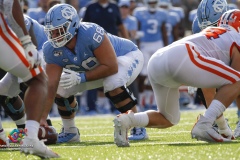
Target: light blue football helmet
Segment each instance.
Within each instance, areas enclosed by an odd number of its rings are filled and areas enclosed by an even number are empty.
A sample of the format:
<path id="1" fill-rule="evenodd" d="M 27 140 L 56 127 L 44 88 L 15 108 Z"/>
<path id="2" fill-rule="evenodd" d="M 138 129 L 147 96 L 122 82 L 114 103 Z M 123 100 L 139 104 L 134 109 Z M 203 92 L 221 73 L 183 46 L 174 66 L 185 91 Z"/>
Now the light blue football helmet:
<path id="1" fill-rule="evenodd" d="M 79 18 L 77 12 L 73 6 L 66 4 L 58 4 L 49 9 L 45 17 L 45 32 L 51 45 L 55 48 L 58 48 L 63 46 L 73 38 L 76 33 L 78 28 L 80 24 Z M 59 36 L 53 38 L 52 35 L 52 31 L 58 29 L 59 31 Z"/>
<path id="2" fill-rule="evenodd" d="M 201 29 L 202 30 L 207 27 L 210 26 L 217 26 L 218 21 L 223 13 L 227 11 L 228 9 L 228 5 L 226 0 L 202 0 L 199 5 L 197 10 L 197 14 L 199 26 Z"/>
<path id="3" fill-rule="evenodd" d="M 192 24 L 192 32 L 193 34 L 201 32 L 201 30 L 199 26 L 197 17 L 195 17 Z"/>

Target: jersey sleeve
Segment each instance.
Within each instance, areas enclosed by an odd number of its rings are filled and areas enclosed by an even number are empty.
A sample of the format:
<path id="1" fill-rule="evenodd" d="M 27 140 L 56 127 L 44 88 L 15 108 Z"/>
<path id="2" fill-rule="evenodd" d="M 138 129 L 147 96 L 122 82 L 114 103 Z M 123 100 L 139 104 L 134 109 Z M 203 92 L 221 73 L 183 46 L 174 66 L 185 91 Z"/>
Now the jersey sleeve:
<path id="1" fill-rule="evenodd" d="M 27 31 L 29 31 L 32 25 L 31 19 L 29 18 L 27 17 L 29 16 L 24 15 L 24 20 Z"/>

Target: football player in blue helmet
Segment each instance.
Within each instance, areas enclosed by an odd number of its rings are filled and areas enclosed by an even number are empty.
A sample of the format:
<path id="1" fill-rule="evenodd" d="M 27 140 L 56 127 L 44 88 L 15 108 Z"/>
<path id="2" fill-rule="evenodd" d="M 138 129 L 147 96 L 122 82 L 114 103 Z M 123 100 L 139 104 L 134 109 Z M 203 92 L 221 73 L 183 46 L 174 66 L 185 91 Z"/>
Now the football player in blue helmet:
<path id="1" fill-rule="evenodd" d="M 46 72 L 48 76 L 48 95 L 44 113 L 42 117 L 42 123 L 46 125 L 45 121 L 54 101 L 58 106 L 58 111 L 62 118 L 63 125 L 63 129 L 58 138 L 58 143 L 71 142 L 79 142 L 80 140 L 79 133 L 74 121 L 75 113 L 78 108 L 77 102 L 74 95 L 80 92 L 101 87 L 103 87 L 106 97 L 110 99 L 118 110 L 119 112 L 124 113 L 130 110 L 137 112 L 136 106 L 137 101 L 132 92 L 127 88 L 136 78 L 142 69 L 144 60 L 142 52 L 138 48 L 133 42 L 127 39 L 121 38 L 108 33 L 100 26 L 94 23 L 80 22 L 76 11 L 73 6 L 66 4 L 59 4 L 52 7 L 48 12 L 45 18 L 45 31 L 49 40 L 43 45 L 43 51 L 46 63 Z"/>
<path id="2" fill-rule="evenodd" d="M 195 17 L 192 24 L 192 32 L 193 34 L 198 33 L 202 30 L 201 29 L 199 26 L 198 21 L 198 19 L 196 15 Z"/>
<path id="3" fill-rule="evenodd" d="M 226 0 L 202 0 L 198 7 L 197 11 L 197 15 L 193 22 L 192 27 L 192 31 L 193 33 L 197 33 L 209 26 L 217 26 L 218 22 L 221 17 L 222 14 L 228 10 L 228 5 Z M 215 95 L 216 89 L 212 88 L 213 89 L 199 88 L 198 87 L 196 95 L 199 97 L 206 108 L 209 106 L 212 100 L 214 95 Z M 220 134 L 225 135 L 231 135 L 228 133 L 231 129 L 230 128 L 225 130 L 220 128 L 226 128 L 226 126 L 230 127 L 229 126 L 225 120 L 223 115 L 219 117 L 218 118 L 213 126 Z M 236 138 L 232 134 L 232 139 Z"/>
<path id="4" fill-rule="evenodd" d="M 217 26 L 218 21 L 223 13 L 227 11 L 228 9 L 228 5 L 226 0 L 202 0 L 199 5 L 197 10 L 197 14 L 198 24 L 201 29 L 202 30 L 207 27 L 210 26 Z"/>
<path id="5" fill-rule="evenodd" d="M 80 21 L 75 9 L 71 7 L 67 7 L 64 5 L 63 5 L 57 10 L 50 9 L 53 13 L 53 14 L 47 14 L 45 20 L 45 32 L 47 35 L 49 43 L 55 48 L 58 48 L 63 46 L 72 39 L 77 32 L 78 26 L 79 28 Z M 52 37 L 52 30 L 54 30 L 58 28 L 60 35 L 55 38 Z M 60 9 L 62 14 L 58 16 L 54 12 L 58 13 L 59 11 Z M 53 15 L 57 16 L 53 18 Z"/>

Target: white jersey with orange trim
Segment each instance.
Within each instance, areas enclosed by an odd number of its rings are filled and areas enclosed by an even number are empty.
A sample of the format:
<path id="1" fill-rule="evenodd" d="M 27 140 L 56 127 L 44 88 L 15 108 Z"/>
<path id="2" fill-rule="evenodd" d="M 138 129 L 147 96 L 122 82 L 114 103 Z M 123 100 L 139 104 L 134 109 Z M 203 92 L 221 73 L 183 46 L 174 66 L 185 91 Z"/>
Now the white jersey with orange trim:
<path id="1" fill-rule="evenodd" d="M 25 53 L 20 41 L 16 35 L 10 28 L 7 24 L 2 13 L 0 13 L 0 49 L 1 47 L 0 54 L 0 68 L 1 68 L 6 71 L 9 72 L 17 77 L 18 77 L 24 81 L 24 82 L 29 80 L 43 71 L 42 67 L 39 66 L 39 67 L 29 70 L 29 64 L 25 56 Z"/>
<path id="2" fill-rule="evenodd" d="M 229 31 L 223 28 L 209 28 L 198 34 L 192 35 L 176 42 L 166 47 L 160 49 L 155 52 L 149 60 L 147 69 L 149 78 L 156 100 L 158 108 L 165 117 L 173 124 L 177 124 L 180 120 L 179 99 L 179 87 L 183 85 L 201 88 L 221 88 L 223 85 L 232 84 L 240 80 L 240 72 L 230 67 L 231 59 L 231 50 L 234 45 L 238 47 L 239 45 L 240 34 L 235 31 Z"/>
<path id="3" fill-rule="evenodd" d="M 231 54 L 231 49 L 233 45 L 235 45 L 240 46 L 240 34 L 238 33 L 234 30 L 228 30 L 224 28 L 216 27 L 208 27 L 201 32 L 197 34 L 184 38 L 181 40 L 174 43 L 186 43 L 191 42 L 195 44 L 196 44 L 200 54 L 205 56 L 212 57 L 218 59 L 222 61 L 229 66 Z"/>

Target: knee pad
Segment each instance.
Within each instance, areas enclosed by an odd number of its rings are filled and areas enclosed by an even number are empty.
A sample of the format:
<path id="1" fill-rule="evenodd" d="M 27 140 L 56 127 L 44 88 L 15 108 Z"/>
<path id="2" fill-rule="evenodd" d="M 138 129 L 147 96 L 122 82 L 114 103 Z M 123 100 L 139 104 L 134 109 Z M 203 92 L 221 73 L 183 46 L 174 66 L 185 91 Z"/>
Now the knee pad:
<path id="1" fill-rule="evenodd" d="M 70 105 L 74 100 L 74 96 L 70 96 L 69 98 L 57 98 L 56 96 L 55 101 L 55 102 L 58 106 L 59 107 L 66 107 L 67 110 L 65 111 L 66 110 L 62 110 L 58 108 L 59 114 L 62 116 L 69 116 L 71 115 L 78 110 L 78 102 L 74 108 L 73 109 Z"/>
<path id="2" fill-rule="evenodd" d="M 137 99 L 135 98 L 133 94 L 127 87 L 123 86 L 120 88 L 124 91 L 118 94 L 119 95 L 111 96 L 110 97 L 109 92 L 105 93 L 106 97 L 107 97 L 114 103 L 112 104 L 116 104 L 126 99 L 130 98 L 131 101 L 127 104 L 118 108 L 115 108 L 122 113 L 128 112 L 127 111 L 132 109 L 137 103 Z"/>
<path id="3" fill-rule="evenodd" d="M 19 109 L 15 109 L 14 107 L 14 103 L 17 101 L 18 97 L 19 96 L 11 98 L 4 96 L 0 96 L 0 102 L 1 104 L 4 108 L 6 112 L 9 116 L 13 118 L 17 116 L 24 112 L 24 104 L 22 101 L 22 105 Z M 14 117 L 12 117 L 13 115 Z"/>

